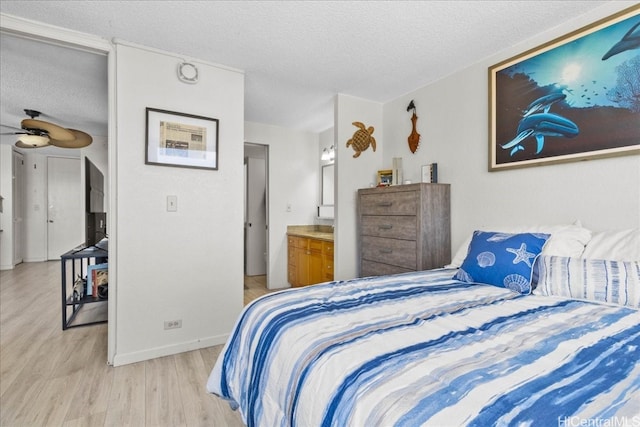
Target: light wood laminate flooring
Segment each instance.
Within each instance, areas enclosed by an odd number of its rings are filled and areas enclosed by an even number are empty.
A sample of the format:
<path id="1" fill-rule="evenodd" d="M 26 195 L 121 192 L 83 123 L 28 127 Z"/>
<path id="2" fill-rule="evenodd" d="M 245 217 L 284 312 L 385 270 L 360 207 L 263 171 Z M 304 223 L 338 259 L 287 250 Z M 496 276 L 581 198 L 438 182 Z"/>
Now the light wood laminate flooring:
<path id="1" fill-rule="evenodd" d="M 222 346 L 217 346 L 118 367 L 106 365 L 107 343 L 107 323 L 61 330 L 60 261 L 51 261 L 39 263 L 22 263 L 12 270 L 0 271 L 0 426 L 137 426 L 244 426 L 238 414 L 231 410 L 226 402 L 206 392 L 205 383 Z M 245 303 L 266 292 L 264 276 L 248 278 L 245 291 Z"/>

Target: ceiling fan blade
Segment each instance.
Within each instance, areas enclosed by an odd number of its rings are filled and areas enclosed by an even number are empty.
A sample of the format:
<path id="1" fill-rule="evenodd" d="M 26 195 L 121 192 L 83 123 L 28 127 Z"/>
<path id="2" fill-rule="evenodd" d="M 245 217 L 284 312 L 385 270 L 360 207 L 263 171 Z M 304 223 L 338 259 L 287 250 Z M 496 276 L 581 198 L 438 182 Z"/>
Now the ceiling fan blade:
<path id="1" fill-rule="evenodd" d="M 92 137 L 88 134 L 84 132 L 78 130 L 72 129 L 66 129 L 73 133 L 75 137 L 74 141 L 62 141 L 52 138 L 50 139 L 49 143 L 57 147 L 64 148 L 84 148 L 92 143 Z"/>
<path id="2" fill-rule="evenodd" d="M 59 126 L 52 123 L 47 122 L 35 119 L 24 119 L 21 123 L 22 129 L 38 129 L 46 131 L 51 139 L 54 139 L 60 141 L 72 141 L 75 139 L 75 135 L 69 130 Z"/>
<path id="3" fill-rule="evenodd" d="M 27 131 L 23 129 L 12 126 L 1 124 L 0 125 L 1 127 L 9 129 L 13 129 L 20 132 L 6 133 L 2 133 L 7 135 L 12 134 L 22 134 L 27 133 Z"/>

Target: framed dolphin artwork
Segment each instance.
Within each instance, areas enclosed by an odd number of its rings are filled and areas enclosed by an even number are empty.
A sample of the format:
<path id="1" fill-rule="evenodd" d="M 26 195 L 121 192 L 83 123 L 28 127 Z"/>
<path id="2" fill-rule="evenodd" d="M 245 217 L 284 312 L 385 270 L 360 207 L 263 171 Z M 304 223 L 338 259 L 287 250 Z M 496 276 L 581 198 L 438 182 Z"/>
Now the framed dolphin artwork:
<path id="1" fill-rule="evenodd" d="M 489 67 L 489 172 L 516 168 L 640 153 L 640 8 L 639 4 L 531 50 Z"/>

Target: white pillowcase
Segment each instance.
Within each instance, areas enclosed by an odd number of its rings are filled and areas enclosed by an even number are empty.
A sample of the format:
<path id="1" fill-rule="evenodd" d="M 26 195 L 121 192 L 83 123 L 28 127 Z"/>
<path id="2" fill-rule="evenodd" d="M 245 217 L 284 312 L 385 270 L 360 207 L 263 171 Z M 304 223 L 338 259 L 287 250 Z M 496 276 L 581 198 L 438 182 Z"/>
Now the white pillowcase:
<path id="1" fill-rule="evenodd" d="M 546 256 L 542 256 L 538 258 L 539 274 L 538 284 L 532 294 L 536 295 L 549 295 L 594 301 L 631 307 L 640 308 L 640 262 L 633 261 L 629 262 L 610 260 Z"/>
<path id="2" fill-rule="evenodd" d="M 547 226 L 543 225 L 537 226 L 504 226 L 493 229 L 484 229 L 481 231 L 488 231 L 510 233 L 542 233 L 551 235 L 543 249 L 542 255 L 574 257 L 581 257 L 587 244 L 590 240 L 592 235 L 591 231 L 581 226 L 578 221 L 574 224 Z M 444 267 L 451 268 L 460 268 L 467 255 L 472 236 L 470 236 L 460 247 L 453 258 L 450 264 Z"/>
<path id="3" fill-rule="evenodd" d="M 586 246 L 581 258 L 596 259 L 602 259 L 622 261 L 640 261 L 640 229 L 628 229 L 624 230 L 619 230 L 599 232 L 594 232 L 591 239 Z"/>

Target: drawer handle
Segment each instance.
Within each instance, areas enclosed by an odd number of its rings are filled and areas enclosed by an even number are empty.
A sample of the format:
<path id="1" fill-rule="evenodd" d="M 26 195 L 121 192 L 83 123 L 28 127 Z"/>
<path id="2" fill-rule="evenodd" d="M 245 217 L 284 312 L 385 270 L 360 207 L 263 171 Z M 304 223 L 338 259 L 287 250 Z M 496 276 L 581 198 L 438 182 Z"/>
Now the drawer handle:
<path id="1" fill-rule="evenodd" d="M 381 202 L 377 203 L 377 206 L 384 207 L 389 207 L 393 205 L 393 203 L 391 202 Z"/>
<path id="2" fill-rule="evenodd" d="M 392 249 L 380 249 L 380 253 L 385 254 L 390 254 L 392 253 Z"/>
<path id="3" fill-rule="evenodd" d="M 390 224 L 383 224 L 378 227 L 378 228 L 382 230 L 388 230 L 392 229 L 393 226 Z"/>

